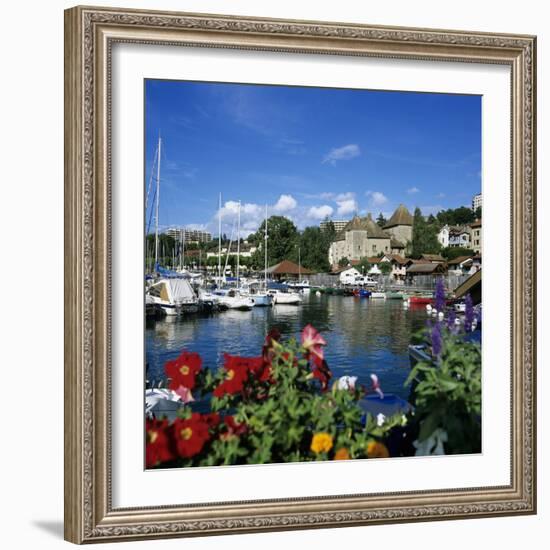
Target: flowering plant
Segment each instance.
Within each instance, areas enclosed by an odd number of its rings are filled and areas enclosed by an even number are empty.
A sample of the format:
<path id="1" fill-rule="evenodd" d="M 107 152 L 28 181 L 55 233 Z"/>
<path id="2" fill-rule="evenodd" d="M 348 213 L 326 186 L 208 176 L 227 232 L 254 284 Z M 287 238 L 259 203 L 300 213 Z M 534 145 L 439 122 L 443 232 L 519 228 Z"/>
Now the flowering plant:
<path id="1" fill-rule="evenodd" d="M 479 344 L 466 339 L 475 325 L 476 317 L 469 294 L 466 298 L 466 308 L 463 325 L 457 322 L 456 316 L 453 311 L 448 312 L 446 321 L 438 320 L 434 323 L 428 322 L 427 327 L 423 332 L 422 337 L 431 351 L 431 358 L 419 361 L 411 371 L 406 383 L 412 384 L 411 399 L 415 411 L 409 415 L 408 430 L 416 438 L 414 445 L 418 454 L 456 454 L 477 453 L 481 451 L 481 348 Z"/>
<path id="2" fill-rule="evenodd" d="M 225 354 L 223 367 L 215 373 L 204 367 L 198 355 L 185 352 L 177 359 L 166 364 L 166 371 L 170 378 L 169 387 L 188 397 L 181 388 L 185 380 L 191 383 L 196 400 L 182 399 L 175 420 L 148 418 L 146 422 L 146 464 L 148 468 L 201 465 L 256 464 L 265 463 L 387 457 L 390 453 L 384 441 L 391 429 L 402 422 L 402 415 L 385 419 L 383 424 L 364 412 L 359 403 L 368 390 L 357 384 L 355 377 L 347 377 L 330 385 L 332 374 L 324 356 L 325 339 L 309 324 L 304 328 L 299 342 L 293 339 L 283 344 L 277 331 L 268 334 L 260 355 L 256 357 L 241 357 Z M 372 391 L 383 397 L 378 378 L 372 374 Z"/>

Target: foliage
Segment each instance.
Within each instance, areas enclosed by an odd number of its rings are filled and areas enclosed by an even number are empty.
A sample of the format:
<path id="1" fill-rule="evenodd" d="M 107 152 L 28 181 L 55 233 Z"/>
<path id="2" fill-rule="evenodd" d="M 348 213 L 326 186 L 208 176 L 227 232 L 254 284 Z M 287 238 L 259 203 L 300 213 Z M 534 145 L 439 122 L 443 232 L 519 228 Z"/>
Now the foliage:
<path id="1" fill-rule="evenodd" d="M 383 275 L 387 275 L 392 271 L 392 267 L 390 262 L 389 262 L 383 261 L 385 262 L 380 262 L 378 265 L 379 269 Z"/>
<path id="2" fill-rule="evenodd" d="M 339 259 L 338 264 L 339 267 L 345 267 L 349 265 L 350 263 L 348 258 L 347 257 L 343 257 Z"/>
<path id="3" fill-rule="evenodd" d="M 441 226 L 446 224 L 451 225 L 465 225 L 471 223 L 475 221 L 476 215 L 472 210 L 473 209 L 463 206 L 458 208 L 454 209 L 443 210 L 437 213 L 437 220 Z"/>
<path id="4" fill-rule="evenodd" d="M 420 209 L 416 208 L 414 212 L 411 258 L 420 258 L 422 254 L 432 254 L 439 253 L 441 246 L 437 238 L 438 230 L 437 225 L 428 223 L 423 217 Z"/>
<path id="5" fill-rule="evenodd" d="M 296 246 L 299 239 L 298 230 L 292 221 L 283 216 L 272 216 L 267 220 L 268 236 L 268 241 L 267 245 L 268 255 L 268 265 L 270 266 L 280 262 L 285 259 L 290 259 L 297 256 Z M 253 266 L 258 269 L 263 269 L 264 265 L 265 245 L 265 227 L 266 221 L 264 220 L 252 238 L 253 243 L 258 247 L 253 256 Z"/>
<path id="6" fill-rule="evenodd" d="M 444 454 L 454 454 L 477 453 L 481 451 L 481 349 L 478 343 L 464 341 L 464 335 L 473 328 L 469 325 L 460 330 L 454 322 L 454 315 L 450 314 L 447 322 L 438 321 L 433 325 L 427 327 L 422 337 L 429 343 L 433 361 L 419 361 L 411 371 L 406 384 L 412 384 L 412 399 L 415 410 L 409 417 L 409 430 L 417 432 L 417 448 L 429 443 L 434 434 L 444 435 L 443 444 Z M 470 300 L 469 315 L 473 315 Z"/>
<path id="7" fill-rule="evenodd" d="M 226 354 L 223 368 L 214 373 L 204 367 L 198 354 L 185 352 L 165 366 L 170 378 L 169 387 L 182 397 L 183 402 L 176 420 L 171 423 L 162 419 L 148 419 L 146 427 L 146 449 L 147 467 L 244 464 L 326 460 L 348 458 L 374 458 L 390 455 L 382 441 L 387 433 L 404 422 L 401 414 L 387 419 L 381 427 L 371 415 L 365 415 L 358 402 L 368 391 L 349 377 L 344 386 L 338 381 L 329 389 L 331 373 L 324 359 L 324 338 L 310 324 L 304 328 L 300 342 L 293 339 L 283 345 L 278 340 L 278 334 L 270 333 L 259 357 L 237 357 Z M 194 404 L 191 390 L 210 404 L 208 412 L 200 414 Z"/>
<path id="8" fill-rule="evenodd" d="M 369 270 L 371 268 L 371 264 L 368 259 L 367 257 L 363 257 L 361 258 L 360 258 L 359 262 L 356 267 L 360 271 L 366 274 Z M 345 262 L 348 262 L 347 258 Z"/>
<path id="9" fill-rule="evenodd" d="M 460 247 L 446 247 L 441 249 L 441 254 L 444 258 L 448 260 L 452 260 L 458 257 L 463 256 L 472 256 L 476 253 L 472 249 Z"/>
<path id="10" fill-rule="evenodd" d="M 386 225 L 387 221 L 382 212 L 381 211 L 376 219 L 376 223 L 381 227 L 383 227 Z"/>
<path id="11" fill-rule="evenodd" d="M 321 231 L 320 227 L 306 227 L 299 236 L 300 256 L 301 265 L 311 270 L 318 272 L 329 272 L 330 266 L 328 259 L 328 252 L 333 236 L 330 230 Z"/>

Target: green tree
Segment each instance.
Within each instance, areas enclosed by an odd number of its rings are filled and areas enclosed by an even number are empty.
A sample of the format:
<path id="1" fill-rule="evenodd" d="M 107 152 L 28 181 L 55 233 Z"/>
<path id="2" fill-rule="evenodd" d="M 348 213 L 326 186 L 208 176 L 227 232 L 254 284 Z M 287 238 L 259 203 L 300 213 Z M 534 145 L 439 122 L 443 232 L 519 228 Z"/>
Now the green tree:
<path id="1" fill-rule="evenodd" d="M 341 267 L 345 267 L 349 265 L 349 261 L 347 257 L 342 257 L 338 262 L 338 266 Z"/>
<path id="2" fill-rule="evenodd" d="M 378 218 L 377 216 L 376 222 L 380 227 L 384 227 L 386 225 L 387 221 L 382 212 L 380 212 Z"/>
<path id="3" fill-rule="evenodd" d="M 448 260 L 452 260 L 460 256 L 472 256 L 476 253 L 472 249 L 460 247 L 446 247 L 441 250 L 441 255 Z"/>
<path id="4" fill-rule="evenodd" d="M 371 267 L 371 263 L 369 262 L 367 257 L 361 257 L 356 267 L 362 274 L 367 274 Z"/>
<path id="5" fill-rule="evenodd" d="M 392 267 L 390 262 L 380 262 L 378 267 L 383 275 L 387 275 L 392 271 Z"/>
<path id="6" fill-rule="evenodd" d="M 285 259 L 295 260 L 297 257 L 297 251 L 296 246 L 299 237 L 297 229 L 293 222 L 287 218 L 282 216 L 272 216 L 267 220 L 268 236 L 268 241 L 267 245 L 268 255 L 268 265 L 270 266 L 280 262 Z M 264 260 L 265 242 L 264 238 L 265 232 L 265 219 L 254 235 L 253 240 L 257 247 L 257 249 L 253 255 L 252 262 L 255 268 L 264 268 Z"/>
<path id="7" fill-rule="evenodd" d="M 482 217 L 482 208 L 480 205 L 475 211 L 474 213 L 474 217 L 477 219 L 481 219 Z"/>
<path id="8" fill-rule="evenodd" d="M 319 227 L 306 227 L 299 237 L 300 255 L 301 265 L 311 270 L 319 272 L 327 272 L 330 268 L 328 257 L 328 251 L 331 241 L 329 238 L 328 231 L 321 231 Z"/>
<path id="9" fill-rule="evenodd" d="M 437 238 L 437 224 L 429 224 L 422 215 L 421 210 L 417 207 L 414 212 L 413 229 L 411 252 L 411 258 L 419 258 L 423 254 L 432 254 L 439 253 L 441 246 Z"/>
<path id="10" fill-rule="evenodd" d="M 471 223 L 475 220 L 475 215 L 471 208 L 463 206 L 455 209 L 451 209 L 443 210 L 437 213 L 437 219 L 440 225 L 463 225 Z"/>

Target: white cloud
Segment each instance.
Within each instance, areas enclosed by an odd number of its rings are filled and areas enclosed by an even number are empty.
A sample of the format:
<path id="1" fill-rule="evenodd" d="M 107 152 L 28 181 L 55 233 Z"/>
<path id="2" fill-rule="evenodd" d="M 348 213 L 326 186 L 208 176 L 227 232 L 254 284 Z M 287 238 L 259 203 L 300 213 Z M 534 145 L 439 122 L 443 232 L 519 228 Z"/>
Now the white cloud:
<path id="1" fill-rule="evenodd" d="M 274 206 L 274 210 L 279 213 L 286 212 L 293 209 L 297 207 L 297 201 L 290 195 L 283 194 L 279 198 L 277 202 Z"/>
<path id="2" fill-rule="evenodd" d="M 367 191 L 366 194 L 369 198 L 369 205 L 374 208 L 375 207 L 379 207 L 387 203 L 388 199 L 382 192 L 376 191 Z"/>
<path id="3" fill-rule="evenodd" d="M 420 189 L 414 186 L 408 189 L 407 188 L 407 193 L 410 194 L 415 194 L 419 192 L 420 190 Z"/>
<path id="4" fill-rule="evenodd" d="M 329 218 L 333 214 L 334 210 L 331 206 L 327 205 L 320 206 L 314 206 L 310 208 L 307 214 L 308 218 L 314 219 L 318 220 L 323 219 L 328 216 Z"/>
<path id="5" fill-rule="evenodd" d="M 445 193 L 441 192 L 437 194 L 437 198 L 444 198 L 446 196 Z"/>
<path id="6" fill-rule="evenodd" d="M 337 202 L 338 206 L 337 213 L 340 216 L 348 215 L 353 213 L 357 211 L 357 202 L 353 199 L 346 200 Z"/>
<path id="7" fill-rule="evenodd" d="M 360 155 L 361 152 L 359 146 L 356 144 L 349 144 L 338 148 L 334 148 L 330 150 L 328 154 L 323 159 L 322 163 L 328 163 L 335 166 L 337 161 L 344 160 L 349 160 L 356 157 Z"/>

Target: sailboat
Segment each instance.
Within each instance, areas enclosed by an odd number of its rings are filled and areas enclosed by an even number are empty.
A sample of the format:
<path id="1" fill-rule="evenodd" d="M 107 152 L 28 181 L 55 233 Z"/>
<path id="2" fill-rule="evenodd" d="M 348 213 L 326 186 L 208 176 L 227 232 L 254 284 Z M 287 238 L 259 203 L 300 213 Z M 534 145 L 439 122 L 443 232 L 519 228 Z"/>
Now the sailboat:
<path id="1" fill-rule="evenodd" d="M 244 292 L 239 289 L 240 261 L 240 213 L 241 205 L 239 200 L 238 213 L 237 248 L 237 269 L 236 274 L 237 284 L 237 288 L 219 288 L 213 293 L 217 298 L 220 305 L 228 309 L 249 310 L 255 305 L 254 301 Z M 232 239 L 232 235 L 228 247 L 226 260 L 228 260 L 231 249 Z M 221 233 L 221 196 L 220 194 L 219 228 Z M 221 253 L 221 239 L 219 242 L 220 255 Z M 221 268 L 221 264 L 219 260 L 219 269 Z M 220 280 L 221 282 L 221 273 Z"/>
<path id="2" fill-rule="evenodd" d="M 267 205 L 265 205 L 265 217 L 264 240 L 264 286 L 263 290 L 255 285 L 250 285 L 246 288 L 247 294 L 254 302 L 254 306 L 271 306 L 273 302 L 273 297 L 267 291 L 267 258 L 268 226 L 267 209 Z"/>
<path id="3" fill-rule="evenodd" d="M 157 172 L 156 181 L 155 204 L 154 208 L 155 216 L 155 238 L 154 267 L 155 277 L 146 290 L 146 303 L 149 310 L 154 307 L 163 314 L 170 316 L 178 315 L 185 312 L 198 312 L 198 300 L 188 278 L 177 273 L 161 267 L 158 262 L 159 258 L 159 215 L 160 193 L 160 176 L 162 141 L 159 134 L 157 149 L 155 156 Z M 150 193 L 153 178 L 154 168 L 154 163 L 149 186 L 148 195 Z M 146 209 L 148 205 L 148 196 L 146 197 Z"/>

